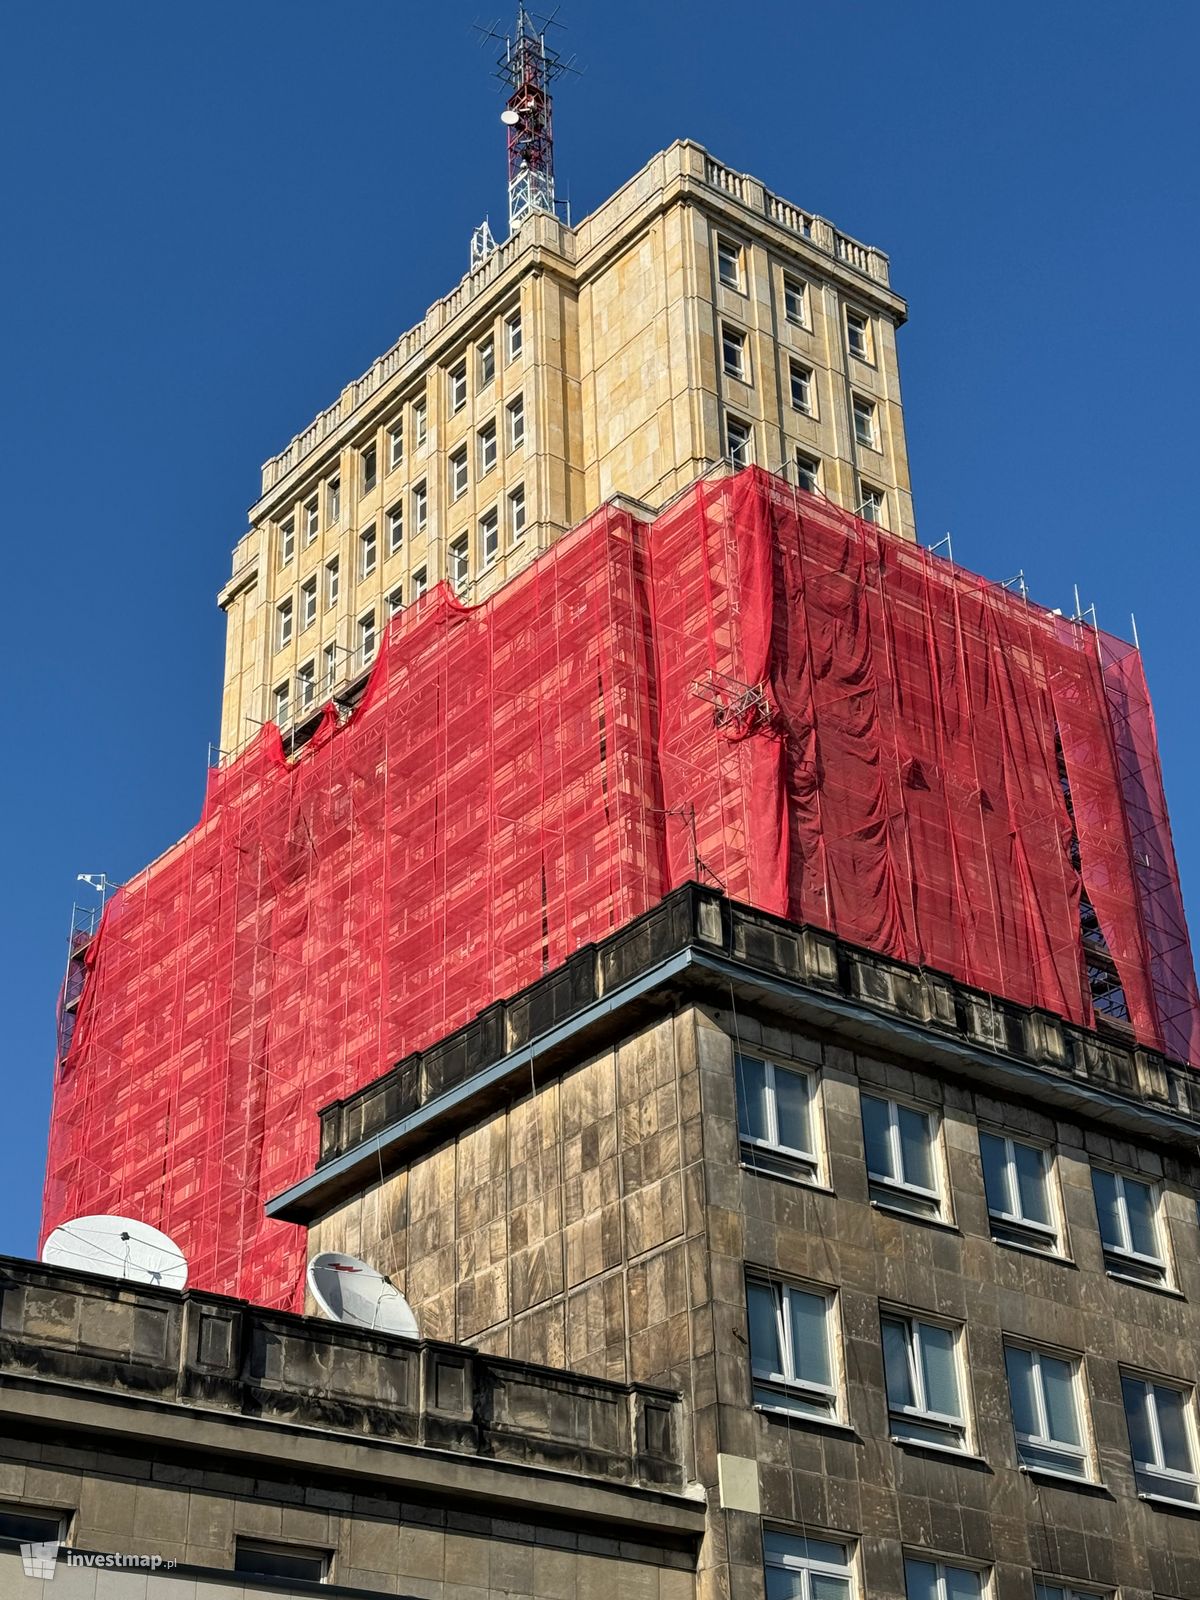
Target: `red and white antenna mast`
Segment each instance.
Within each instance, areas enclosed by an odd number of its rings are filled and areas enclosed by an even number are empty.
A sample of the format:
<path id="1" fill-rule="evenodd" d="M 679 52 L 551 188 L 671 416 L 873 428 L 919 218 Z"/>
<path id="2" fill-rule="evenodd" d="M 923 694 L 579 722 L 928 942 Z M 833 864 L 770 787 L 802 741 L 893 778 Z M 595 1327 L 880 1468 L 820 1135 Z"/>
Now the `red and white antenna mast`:
<path id="1" fill-rule="evenodd" d="M 512 233 L 529 216 L 536 213 L 556 214 L 554 171 L 551 83 L 564 72 L 574 70 L 573 58 L 564 61 L 546 42 L 545 30 L 553 24 L 557 11 L 546 18 L 537 18 L 520 3 L 514 34 L 505 37 L 489 29 L 485 36 L 501 39 L 504 47 L 498 61 L 498 76 L 511 90 L 501 118 L 507 130 L 509 227 Z"/>

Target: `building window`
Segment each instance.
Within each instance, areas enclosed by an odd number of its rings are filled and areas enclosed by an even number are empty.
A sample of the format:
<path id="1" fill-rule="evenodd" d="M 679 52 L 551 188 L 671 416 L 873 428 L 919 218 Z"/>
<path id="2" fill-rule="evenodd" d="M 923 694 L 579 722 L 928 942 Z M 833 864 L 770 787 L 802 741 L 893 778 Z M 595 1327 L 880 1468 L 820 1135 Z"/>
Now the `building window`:
<path id="1" fill-rule="evenodd" d="M 340 498 L 341 487 L 340 482 L 340 476 L 336 476 L 329 480 L 327 487 L 327 519 L 330 525 L 335 524 L 340 520 L 341 503 Z"/>
<path id="2" fill-rule="evenodd" d="M 403 608 L 403 585 L 397 585 L 388 596 L 388 610 L 389 618 L 395 617 Z"/>
<path id="3" fill-rule="evenodd" d="M 338 678 L 338 645 L 331 642 L 324 647 L 322 653 L 322 681 L 326 692 L 331 691 Z"/>
<path id="4" fill-rule="evenodd" d="M 412 597 L 415 601 L 425 594 L 427 589 L 427 570 L 423 567 L 418 569 L 413 573 L 411 581 L 412 587 Z"/>
<path id="5" fill-rule="evenodd" d="M 414 527 L 417 534 L 423 533 L 426 529 L 428 521 L 428 497 L 426 483 L 423 481 L 413 486 L 412 493 L 413 517 Z"/>
<path id="6" fill-rule="evenodd" d="M 312 544 L 317 539 L 319 532 L 319 502 L 317 497 L 313 496 L 303 507 L 305 538 L 306 546 Z"/>
<path id="7" fill-rule="evenodd" d="M 493 381 L 495 374 L 495 344 L 493 338 L 489 338 L 479 344 L 478 351 L 478 384 L 480 388 L 485 387 Z"/>
<path id="8" fill-rule="evenodd" d="M 783 279 L 785 316 L 790 321 L 802 326 L 807 323 L 806 304 L 806 285 L 799 279 L 789 274 L 785 274 Z"/>
<path id="9" fill-rule="evenodd" d="M 870 324 L 868 317 L 858 311 L 847 308 L 846 316 L 847 345 L 850 355 L 864 361 L 871 361 L 871 347 Z"/>
<path id="10" fill-rule="evenodd" d="M 50 1543 L 61 1542 L 65 1535 L 65 1518 L 61 1513 L 49 1512 L 37 1512 L 20 1507 L 0 1507 L 0 1540 L 15 1543 Z M 52 1571 L 42 1575 L 51 1578 L 55 1575 Z"/>
<path id="11" fill-rule="evenodd" d="M 526 524 L 526 499 L 523 485 L 519 485 L 508 495 L 509 525 L 509 541 L 512 545 L 521 541 Z"/>
<path id="12" fill-rule="evenodd" d="M 722 352 L 723 368 L 725 375 L 743 382 L 749 382 L 746 346 L 746 335 L 742 331 L 722 323 Z"/>
<path id="13" fill-rule="evenodd" d="M 387 515 L 388 529 L 388 552 L 389 556 L 395 555 L 401 549 L 403 541 L 403 509 L 401 504 L 397 503 L 389 511 Z"/>
<path id="14" fill-rule="evenodd" d="M 497 509 L 492 508 L 480 520 L 480 538 L 483 564 L 488 567 L 497 559 L 499 552 L 499 521 Z"/>
<path id="15" fill-rule="evenodd" d="M 376 445 L 372 443 L 363 449 L 360 456 L 361 468 L 361 491 L 364 495 L 370 493 L 376 486 L 378 479 L 378 453 Z"/>
<path id="16" fill-rule="evenodd" d="M 360 618 L 357 625 L 358 631 L 359 655 L 360 664 L 366 666 L 374 656 L 376 644 L 376 621 L 375 612 L 372 608 Z"/>
<path id="17" fill-rule="evenodd" d="M 298 669 L 297 674 L 298 702 L 301 709 L 307 709 L 313 704 L 316 693 L 316 674 L 315 661 L 309 660 Z"/>
<path id="18" fill-rule="evenodd" d="M 734 467 L 741 468 L 750 465 L 753 459 L 752 432 L 750 425 L 734 417 L 727 417 L 726 426 L 726 453 Z"/>
<path id="19" fill-rule="evenodd" d="M 938 1216 L 942 1210 L 935 1166 L 934 1120 L 931 1114 L 893 1101 L 862 1094 L 861 1106 L 866 1162 L 872 1198 L 875 1202 L 899 1207 L 919 1215 Z"/>
<path id="20" fill-rule="evenodd" d="M 494 419 L 480 430 L 478 436 L 478 470 L 481 478 L 495 468 L 497 460 L 497 429 Z"/>
<path id="21" fill-rule="evenodd" d="M 449 461 L 451 497 L 456 500 L 466 494 L 469 483 L 468 453 L 465 446 L 451 454 Z"/>
<path id="22" fill-rule="evenodd" d="M 276 649 L 282 649 L 291 641 L 293 634 L 293 623 L 294 613 L 293 600 L 289 597 L 281 602 L 277 607 L 276 626 Z"/>
<path id="23" fill-rule="evenodd" d="M 806 414 L 812 414 L 812 370 L 792 360 L 789 366 L 791 404 L 793 408 Z"/>
<path id="24" fill-rule="evenodd" d="M 936 1561 L 913 1558 L 905 1558 L 905 1583 L 907 1600 L 984 1600 L 984 1573 L 979 1569 L 963 1567 Z"/>
<path id="25" fill-rule="evenodd" d="M 1122 1374 L 1122 1391 L 1139 1495 L 1153 1495 L 1192 1505 L 1200 1504 L 1200 1481 L 1197 1476 L 1190 1389 Z"/>
<path id="26" fill-rule="evenodd" d="M 882 491 L 859 480 L 860 502 L 857 513 L 865 522 L 881 526 L 886 526 L 885 511 L 885 498 Z"/>
<path id="27" fill-rule="evenodd" d="M 416 447 L 421 448 L 426 444 L 428 420 L 427 403 L 423 397 L 413 402 L 413 434 Z"/>
<path id="28" fill-rule="evenodd" d="M 850 1600 L 852 1585 L 849 1548 L 842 1543 L 766 1529 L 763 1534 L 766 1593 L 768 1600 Z"/>
<path id="29" fill-rule="evenodd" d="M 1157 1217 L 1158 1198 L 1156 1189 L 1148 1183 L 1104 1169 L 1092 1167 L 1092 1184 L 1106 1264 L 1109 1271 L 1147 1283 L 1163 1284 L 1167 1277 L 1166 1258 L 1160 1241 Z"/>
<path id="30" fill-rule="evenodd" d="M 290 684 L 286 681 L 275 687 L 273 694 L 273 717 L 277 726 L 282 727 L 290 720 Z"/>
<path id="31" fill-rule="evenodd" d="M 717 244 L 718 278 L 721 285 L 741 292 L 743 285 L 742 262 L 742 250 L 737 243 L 718 237 Z"/>
<path id="32" fill-rule="evenodd" d="M 1090 1476 L 1087 1450 L 1085 1445 L 1078 1391 L 1078 1362 L 1031 1348 L 1005 1345 L 1005 1360 L 1018 1457 L 1025 1468 L 1054 1472 L 1085 1479 Z"/>
<path id="33" fill-rule="evenodd" d="M 293 560 L 295 552 L 295 517 L 290 517 L 280 524 L 279 557 L 279 564 L 281 568 L 289 564 Z"/>
<path id="34" fill-rule="evenodd" d="M 377 564 L 377 538 L 375 525 L 371 524 L 359 536 L 360 552 L 360 577 L 365 578 L 374 572 Z"/>
<path id="35" fill-rule="evenodd" d="M 854 430 L 856 441 L 860 444 L 873 448 L 876 444 L 875 404 L 863 396 L 855 395 L 852 400 Z"/>
<path id="36" fill-rule="evenodd" d="M 449 396 L 451 413 L 456 413 L 466 405 L 467 395 L 467 369 L 466 362 L 464 359 L 449 371 Z"/>
<path id="37" fill-rule="evenodd" d="M 302 631 L 306 629 L 315 623 L 318 611 L 317 580 L 314 575 L 303 583 L 300 590 L 301 602 L 301 627 Z"/>
<path id="38" fill-rule="evenodd" d="M 800 489 L 810 493 L 819 492 L 820 463 L 815 459 L 797 450 L 795 457 L 795 464 L 797 484 Z"/>
<path id="39" fill-rule="evenodd" d="M 1107 1600 L 1113 1591 L 1100 1591 L 1080 1587 L 1071 1582 L 1065 1582 L 1054 1580 L 1036 1580 L 1034 1586 L 1034 1600 Z"/>
<path id="40" fill-rule="evenodd" d="M 404 456 L 404 431 L 403 418 L 399 418 L 390 425 L 388 432 L 388 471 L 393 470 L 402 463 Z"/>
<path id="41" fill-rule="evenodd" d="M 814 1132 L 814 1079 L 812 1073 L 739 1053 L 735 1057 L 739 1133 L 743 1157 L 751 1165 L 787 1174 L 798 1170 L 815 1179 L 819 1165 Z"/>
<path id="42" fill-rule="evenodd" d="M 276 1545 L 238 1538 L 236 1542 L 234 1572 L 284 1579 L 294 1579 L 317 1583 L 324 1582 L 329 1572 L 330 1553 L 302 1546 Z"/>
<path id="43" fill-rule="evenodd" d="M 922 1321 L 914 1317 L 884 1314 L 881 1319 L 891 1437 L 919 1444 L 933 1444 L 958 1449 L 966 1448 L 966 1420 L 962 1398 L 957 1348 L 959 1333 L 948 1327 Z"/>
<path id="44" fill-rule="evenodd" d="M 993 1236 L 1006 1242 L 1028 1245 L 1044 1250 L 1055 1250 L 1058 1246 L 1058 1234 L 1052 1206 L 1048 1151 L 1004 1136 L 981 1131 L 979 1137 L 987 1202 Z"/>
<path id="45" fill-rule="evenodd" d="M 801 1415 L 825 1420 L 836 1419 L 838 1409 L 832 1351 L 833 1294 L 747 1277 L 747 1298 L 754 1403 L 783 1408 Z"/>
<path id="46" fill-rule="evenodd" d="M 325 602 L 326 610 L 334 607 L 338 602 L 340 590 L 340 571 L 338 558 L 334 557 L 325 564 Z"/>
<path id="47" fill-rule="evenodd" d="M 462 534 L 449 545 L 449 576 L 452 587 L 459 596 L 465 594 L 469 581 L 469 559 L 468 538 L 466 534 Z"/>
<path id="48" fill-rule="evenodd" d="M 523 396 L 518 396 L 507 406 L 508 450 L 515 450 L 523 445 L 525 437 L 525 416 Z"/>
<path id="49" fill-rule="evenodd" d="M 521 313 L 517 309 L 505 321 L 505 335 L 507 359 L 511 361 L 521 354 L 523 347 L 523 335 Z"/>

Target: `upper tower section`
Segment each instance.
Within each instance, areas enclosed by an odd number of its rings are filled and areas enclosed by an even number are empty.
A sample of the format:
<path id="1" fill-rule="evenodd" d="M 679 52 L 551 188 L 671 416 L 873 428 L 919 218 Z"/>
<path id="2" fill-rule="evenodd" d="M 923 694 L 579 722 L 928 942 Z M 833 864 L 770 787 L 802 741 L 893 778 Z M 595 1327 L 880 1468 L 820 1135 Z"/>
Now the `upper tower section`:
<path id="1" fill-rule="evenodd" d="M 229 617 L 221 748 L 233 754 L 265 719 L 299 731 L 332 694 L 344 698 L 365 675 L 388 617 L 444 578 L 468 601 L 483 599 L 602 503 L 620 494 L 653 510 L 702 473 L 754 461 L 910 539 L 914 532 L 895 337 L 907 309 L 890 288 L 887 257 L 719 162 L 695 142 L 679 141 L 654 159 L 574 228 L 539 203 L 518 227 L 263 469 L 262 489 L 219 601 Z"/>

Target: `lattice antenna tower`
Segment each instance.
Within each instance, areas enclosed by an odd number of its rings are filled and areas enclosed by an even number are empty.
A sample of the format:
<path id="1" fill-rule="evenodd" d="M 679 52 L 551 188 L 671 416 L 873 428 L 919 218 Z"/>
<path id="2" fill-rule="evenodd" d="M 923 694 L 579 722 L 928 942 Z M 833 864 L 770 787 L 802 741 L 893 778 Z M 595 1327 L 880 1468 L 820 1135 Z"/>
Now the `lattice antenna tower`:
<path id="1" fill-rule="evenodd" d="M 518 6 L 516 25 L 512 35 L 501 35 L 495 28 L 481 29 L 485 39 L 497 39 L 504 45 L 497 62 L 497 75 L 510 91 L 501 119 L 507 131 L 509 235 L 513 234 L 528 216 L 539 213 L 556 215 L 551 83 L 566 72 L 575 71 L 574 58 L 564 59 L 546 41 L 546 30 L 555 23 L 557 9 L 547 17 L 536 17 L 523 3 Z"/>

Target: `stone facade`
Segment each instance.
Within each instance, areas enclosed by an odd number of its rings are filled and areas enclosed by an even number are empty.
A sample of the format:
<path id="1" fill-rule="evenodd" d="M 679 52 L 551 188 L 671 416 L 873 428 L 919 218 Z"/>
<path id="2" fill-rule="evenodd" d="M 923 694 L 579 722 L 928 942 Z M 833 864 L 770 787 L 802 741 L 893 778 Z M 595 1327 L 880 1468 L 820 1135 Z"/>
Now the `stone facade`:
<path id="1" fill-rule="evenodd" d="M 662 153 L 575 228 L 543 215 L 533 216 L 263 470 L 263 489 L 219 600 L 228 617 L 221 746 L 228 756 L 268 717 L 301 726 L 336 691 L 341 698 L 361 679 L 393 606 L 411 604 L 421 586 L 452 579 L 469 601 L 484 599 L 562 533 L 615 495 L 656 507 L 730 454 L 729 420 L 749 430 L 749 457 L 796 480 L 797 453 L 814 466 L 820 491 L 853 510 L 878 491 L 880 516 L 895 532 L 914 535 L 895 336 L 906 309 L 888 285 L 888 259 L 719 163 L 694 143 L 678 142 Z"/>
<path id="2" fill-rule="evenodd" d="M 698 1594 L 752 1600 L 764 1596 L 764 1535 L 823 1541 L 846 1552 L 852 1593 L 870 1600 L 903 1600 L 906 1557 L 976 1571 L 986 1600 L 1032 1600 L 1035 1580 L 1126 1600 L 1200 1595 L 1200 1489 L 1179 1479 L 1176 1494 L 1135 1476 L 1122 1380 L 1177 1396 L 1193 1474 L 1200 1474 L 1196 1405 L 1200 1327 L 1200 1101 L 1196 1074 L 1120 1043 L 998 1001 L 691 889 L 426 1055 L 325 1113 L 324 1162 L 276 1208 L 310 1224 L 311 1249 L 348 1249 L 380 1264 L 409 1295 L 424 1333 L 617 1381 L 659 1384 L 683 1395 L 685 1470 L 709 1496 Z M 831 1378 L 827 1412 L 806 1415 L 794 1388 L 755 1379 L 749 1295 L 754 1284 L 823 1301 Z M 954 1352 L 959 1425 L 917 1439 L 889 1401 L 883 1323 L 939 1329 Z M 805 1074 L 811 1092 L 812 1162 L 749 1145 L 734 1086 L 739 1058 Z M 1057 1471 L 1016 1436 L 1008 1363 L 1033 1357 L 1070 1376 L 1080 1441 L 1078 1464 Z M 927 1119 L 931 1205 L 868 1174 L 863 1114 L 890 1101 Z M 985 1190 L 981 1140 L 989 1135 L 1043 1152 L 1050 1235 L 1010 1230 Z M 1160 1266 L 1150 1271 L 1102 1242 L 1093 1173 L 1121 1175 L 1127 1193 L 1151 1196 Z"/>

